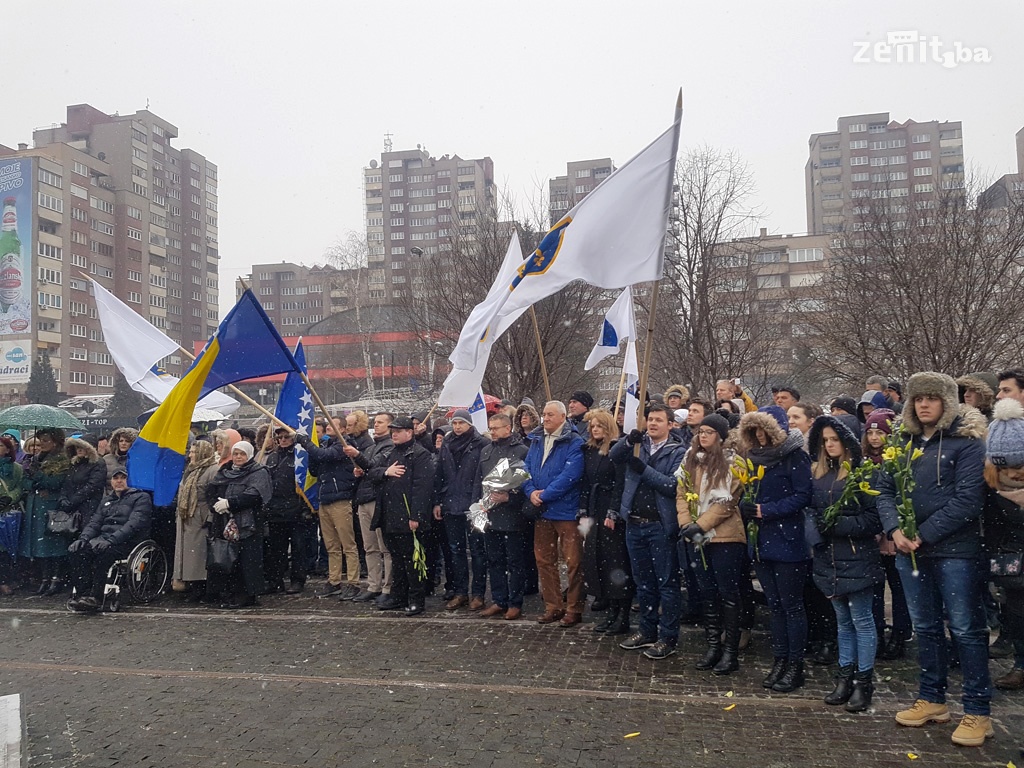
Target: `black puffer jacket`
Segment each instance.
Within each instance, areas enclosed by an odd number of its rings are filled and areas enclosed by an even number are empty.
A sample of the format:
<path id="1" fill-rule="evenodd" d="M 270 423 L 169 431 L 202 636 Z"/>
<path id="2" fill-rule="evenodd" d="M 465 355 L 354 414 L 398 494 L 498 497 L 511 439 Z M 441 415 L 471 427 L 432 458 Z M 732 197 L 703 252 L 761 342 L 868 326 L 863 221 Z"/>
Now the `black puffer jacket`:
<path id="1" fill-rule="evenodd" d="M 490 442 L 481 449 L 476 479 L 473 485 L 473 502 L 480 500 L 483 496 L 482 480 L 497 464 L 502 458 L 524 460 L 529 450 L 519 435 L 514 433 L 509 437 Z M 521 488 L 509 493 L 509 501 L 495 506 L 488 510 L 489 529 L 498 532 L 513 532 L 523 530 L 526 521 L 523 512 L 525 497 Z"/>
<path id="2" fill-rule="evenodd" d="M 382 479 L 373 518 L 371 522 L 371 530 L 382 529 L 387 533 L 410 533 L 409 520 L 418 521 L 422 532 L 432 521 L 431 504 L 434 468 L 432 455 L 415 440 L 411 440 L 401 445 L 393 446 L 387 466 L 397 463 L 405 468 L 405 473 L 400 477 L 383 476 L 385 467 L 381 469 Z"/>
<path id="3" fill-rule="evenodd" d="M 1013 502 L 1000 495 L 993 488 L 986 491 L 986 503 L 983 521 L 985 548 L 988 554 L 1024 552 L 1024 509 Z"/>
<path id="4" fill-rule="evenodd" d="M 83 521 L 89 521 L 103 497 L 107 479 L 107 469 L 105 464 L 91 445 L 83 440 L 76 438 L 68 438 L 65 443 L 65 451 L 71 463 L 70 469 L 64 480 L 59 500 L 60 507 L 70 513 L 81 513 Z M 86 455 L 81 457 L 76 454 L 79 448 L 85 449 Z"/>
<path id="5" fill-rule="evenodd" d="M 391 453 L 394 447 L 390 433 L 380 438 L 371 438 L 374 442 L 365 448 L 360 448 L 360 454 L 354 457 L 354 463 L 364 471 L 364 475 L 360 478 L 355 494 L 355 504 L 358 505 L 374 501 L 377 497 Z"/>
<path id="6" fill-rule="evenodd" d="M 104 538 L 113 545 L 126 545 L 131 547 L 149 538 L 152 518 L 152 502 L 149 493 L 138 489 L 129 488 L 119 496 L 113 492 L 108 493 L 102 500 L 78 538 L 87 542 L 98 537 Z"/>
<path id="7" fill-rule="evenodd" d="M 227 514 L 214 513 L 210 526 L 211 533 L 217 537 L 221 536 L 223 529 L 229 518 L 233 516 L 239 529 L 240 537 L 244 539 L 263 534 L 263 528 L 266 522 L 263 510 L 272 495 L 272 483 L 270 474 L 266 467 L 251 459 L 241 467 L 236 467 L 230 462 L 221 467 L 207 486 L 207 500 L 211 507 L 222 497 L 229 502 L 229 509 Z"/>
<path id="8" fill-rule="evenodd" d="M 583 475 L 580 481 L 580 512 L 595 519 L 595 524 L 601 524 L 610 511 L 612 519 L 618 519 L 624 482 L 626 465 L 613 463 L 609 455 L 601 455 L 598 448 L 588 444 L 583 446 L 584 468 Z"/>
<path id="9" fill-rule="evenodd" d="M 443 514 L 465 516 L 471 504 L 480 497 L 474 495 L 474 482 L 477 476 L 481 450 L 488 443 L 487 439 L 477 433 L 471 426 L 463 435 L 457 435 L 453 432 L 445 437 L 438 454 L 434 482 L 433 505 L 440 505 Z"/>
<path id="10" fill-rule="evenodd" d="M 310 470 L 317 477 L 319 485 L 319 499 L 322 504 L 329 504 L 339 501 L 352 499 L 355 494 L 357 483 L 354 473 L 355 464 L 344 452 L 346 440 L 335 437 L 330 437 L 319 447 L 304 439 L 303 444 L 310 457 Z"/>
<path id="11" fill-rule="evenodd" d="M 296 485 L 294 447 L 278 449 L 267 455 L 265 465 L 271 476 L 272 488 L 271 499 L 265 504 L 266 522 L 283 523 L 291 523 L 300 521 L 309 509 L 298 493 Z"/>

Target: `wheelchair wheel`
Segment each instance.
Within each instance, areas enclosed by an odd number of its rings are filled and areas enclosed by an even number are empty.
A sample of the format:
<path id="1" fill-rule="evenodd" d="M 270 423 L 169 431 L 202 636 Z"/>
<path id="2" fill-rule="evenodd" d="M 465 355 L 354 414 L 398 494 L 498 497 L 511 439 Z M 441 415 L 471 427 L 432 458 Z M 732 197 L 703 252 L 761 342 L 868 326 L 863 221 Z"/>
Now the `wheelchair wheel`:
<path id="1" fill-rule="evenodd" d="M 139 603 L 148 603 L 157 598 L 164 590 L 168 577 L 168 563 L 163 551 L 153 540 L 146 540 L 135 547 L 127 558 L 127 585 L 133 600 Z"/>

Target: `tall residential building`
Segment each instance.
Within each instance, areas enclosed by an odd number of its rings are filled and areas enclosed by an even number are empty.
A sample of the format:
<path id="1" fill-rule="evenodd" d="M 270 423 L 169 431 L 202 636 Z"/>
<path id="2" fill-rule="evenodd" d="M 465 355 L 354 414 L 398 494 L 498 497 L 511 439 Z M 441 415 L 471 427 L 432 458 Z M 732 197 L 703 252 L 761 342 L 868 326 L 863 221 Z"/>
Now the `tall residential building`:
<path id="1" fill-rule="evenodd" d="M 301 334 L 310 326 L 319 322 L 328 316 L 346 310 L 355 303 L 353 294 L 360 276 L 365 282 L 365 274 L 360 275 L 357 270 L 340 270 L 330 266 L 306 266 L 288 262 L 273 264 L 254 264 L 250 272 L 243 280 L 252 289 L 275 326 L 284 334 Z M 236 280 L 236 298 L 242 294 L 243 279 Z"/>
<path id="2" fill-rule="evenodd" d="M 571 161 L 566 164 L 566 175 L 553 177 L 549 181 L 549 199 L 550 225 L 553 226 L 572 208 L 616 169 L 610 157 L 592 160 Z"/>
<path id="3" fill-rule="evenodd" d="M 414 150 L 385 151 L 363 170 L 366 233 L 368 246 L 368 297 L 374 301 L 387 303 L 408 298 L 413 287 L 410 259 L 417 258 L 412 252 L 415 247 L 428 255 L 452 250 L 455 242 L 473 242 L 478 224 L 495 213 L 494 169 L 491 158 L 463 159 L 457 155 L 445 155 L 437 159 L 418 147 Z"/>
<path id="4" fill-rule="evenodd" d="M 1017 173 L 1003 175 L 991 185 L 979 196 L 978 203 L 979 207 L 988 208 L 1008 208 L 1013 200 L 1018 204 L 1024 199 L 1024 128 L 1021 128 L 1015 135 L 1016 149 Z"/>
<path id="5" fill-rule="evenodd" d="M 961 188 L 964 182 L 964 161 L 962 127 L 960 121 L 895 122 L 887 112 L 841 117 L 837 120 L 837 131 L 810 135 L 809 158 L 805 170 L 807 225 L 810 234 L 835 233 L 850 229 L 861 211 L 858 201 L 864 198 L 907 198 L 918 201 L 944 190 Z"/>

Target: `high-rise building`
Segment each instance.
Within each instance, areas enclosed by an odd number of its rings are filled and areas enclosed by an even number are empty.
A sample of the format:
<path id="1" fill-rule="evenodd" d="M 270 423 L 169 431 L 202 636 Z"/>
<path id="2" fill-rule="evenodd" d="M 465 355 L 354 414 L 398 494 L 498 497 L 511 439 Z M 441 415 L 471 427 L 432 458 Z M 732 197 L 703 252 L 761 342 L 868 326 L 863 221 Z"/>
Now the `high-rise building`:
<path id="1" fill-rule="evenodd" d="M 850 229 L 865 206 L 858 203 L 865 198 L 887 198 L 919 201 L 945 190 L 962 188 L 964 181 L 964 161 L 962 127 L 960 121 L 903 122 L 891 121 L 888 112 L 839 117 L 836 131 L 810 135 L 809 158 L 805 170 L 807 225 L 810 234 L 835 233 Z"/>
<path id="2" fill-rule="evenodd" d="M 566 175 L 553 177 L 549 181 L 549 199 L 550 223 L 553 227 L 563 216 L 616 169 L 610 158 L 602 158 L 593 160 L 571 161 L 566 164 Z"/>
<path id="3" fill-rule="evenodd" d="M 189 350 L 216 328 L 218 317 L 218 168 L 197 151 L 171 146 L 178 133 L 177 127 L 145 109 L 130 115 L 109 115 L 86 104 L 68 106 L 66 122 L 33 132 L 34 147 L 0 148 L 0 165 L 26 164 L 36 193 L 28 214 L 34 242 L 27 243 L 26 265 L 37 260 L 25 287 L 31 297 L 31 351 L 47 349 L 60 391 L 70 395 L 111 394 L 116 372 L 104 342 L 85 275 L 101 284 Z M 177 354 L 162 362 L 169 373 L 180 374 L 189 362 Z M 0 317 L 0 334 L 8 333 Z"/>
<path id="4" fill-rule="evenodd" d="M 287 262 L 281 262 L 274 264 L 254 264 L 250 274 L 244 278 L 244 283 L 252 289 L 275 326 L 285 334 L 301 334 L 310 326 L 319 322 L 329 315 L 346 310 L 352 305 L 354 292 L 361 277 L 365 283 L 365 274 L 360 275 L 357 270 L 342 270 L 329 266 L 308 266 Z M 236 280 L 236 299 L 243 292 L 243 279 Z"/>
<path id="5" fill-rule="evenodd" d="M 1003 175 L 979 195 L 978 203 L 979 207 L 990 209 L 995 208 L 1008 208 L 1014 201 L 1018 206 L 1021 200 L 1024 200 L 1024 128 L 1021 128 L 1015 135 L 1017 169 L 1016 173 Z"/>

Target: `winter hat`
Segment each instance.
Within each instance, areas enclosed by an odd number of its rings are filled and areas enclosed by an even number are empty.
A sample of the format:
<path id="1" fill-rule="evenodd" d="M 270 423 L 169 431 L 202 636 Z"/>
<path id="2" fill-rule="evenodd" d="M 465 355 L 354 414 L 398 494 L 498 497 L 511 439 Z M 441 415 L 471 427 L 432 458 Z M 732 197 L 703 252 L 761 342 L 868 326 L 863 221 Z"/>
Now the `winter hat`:
<path id="1" fill-rule="evenodd" d="M 22 443 L 22 436 L 21 431 L 13 428 L 5 431 L 3 435 L 9 436 L 14 438 L 18 443 Z"/>
<path id="2" fill-rule="evenodd" d="M 903 412 L 903 423 L 907 431 L 913 435 L 919 434 L 924 430 L 917 418 L 913 404 L 915 397 L 927 395 L 940 398 L 943 402 L 943 414 L 936 425 L 938 430 L 943 431 L 950 427 L 959 414 L 958 388 L 956 382 L 949 376 L 942 373 L 929 371 L 916 373 L 908 380 L 905 390 L 907 406 Z"/>
<path id="3" fill-rule="evenodd" d="M 705 417 L 700 424 L 701 427 L 709 427 L 715 430 L 723 441 L 727 438 L 730 429 L 728 420 L 716 412 Z"/>
<path id="4" fill-rule="evenodd" d="M 664 402 L 671 396 L 677 396 L 681 398 L 685 404 L 690 398 L 690 391 L 686 386 L 679 384 L 673 384 L 667 388 L 663 394 Z"/>
<path id="5" fill-rule="evenodd" d="M 520 406 L 527 405 L 531 407 L 535 407 L 535 404 L 531 397 L 523 397 Z"/>
<path id="6" fill-rule="evenodd" d="M 674 419 L 675 423 L 681 425 L 685 423 L 688 415 L 688 409 L 684 408 L 674 410 Z"/>
<path id="7" fill-rule="evenodd" d="M 834 417 L 843 424 L 859 439 L 862 435 L 862 425 L 857 416 L 850 414 L 842 414 L 834 416 Z"/>
<path id="8" fill-rule="evenodd" d="M 896 417 L 894 412 L 888 409 L 880 408 L 874 411 L 868 416 L 864 425 L 864 432 L 866 433 L 872 430 L 879 430 L 888 435 L 892 434 L 893 428 L 893 423 Z"/>
<path id="9" fill-rule="evenodd" d="M 462 421 L 472 425 L 472 417 L 467 409 L 457 409 L 451 419 L 452 424 L 456 421 Z"/>
<path id="10" fill-rule="evenodd" d="M 572 393 L 569 399 L 570 401 L 574 400 L 585 406 L 588 409 L 592 407 L 594 403 L 594 399 L 591 394 L 585 391 L 580 390 Z"/>
<path id="11" fill-rule="evenodd" d="M 997 467 L 1024 467 L 1024 407 L 1015 399 L 1007 398 L 997 402 L 994 409 L 993 420 L 989 428 L 986 449 L 986 458 Z"/>
<path id="12" fill-rule="evenodd" d="M 886 389 L 882 391 L 890 390 L 894 391 L 896 394 L 902 398 L 902 388 L 901 384 L 897 381 L 893 380 L 888 382 L 885 388 Z"/>
<path id="13" fill-rule="evenodd" d="M 841 396 L 834 399 L 831 404 L 831 409 L 835 409 L 838 408 L 851 415 L 856 415 L 857 411 L 857 405 L 852 397 L 845 396 Z"/>
<path id="14" fill-rule="evenodd" d="M 785 410 L 779 406 L 773 405 L 759 407 L 758 412 L 770 415 L 778 424 L 783 431 L 788 433 L 789 429 L 789 420 Z"/>
<path id="15" fill-rule="evenodd" d="M 856 414 L 862 423 L 865 421 L 863 406 L 869 405 L 875 408 L 888 408 L 889 402 L 884 393 L 876 390 L 866 390 L 862 396 L 856 407 Z"/>
<path id="16" fill-rule="evenodd" d="M 425 422 L 428 414 L 428 412 L 424 410 L 420 410 L 411 414 L 412 419 L 421 423 Z"/>
<path id="17" fill-rule="evenodd" d="M 246 455 L 248 459 L 252 459 L 254 454 L 254 449 L 251 443 L 244 440 L 240 440 L 232 445 L 231 450 L 232 453 L 237 450 L 242 452 Z"/>
<path id="18" fill-rule="evenodd" d="M 393 431 L 396 430 L 413 430 L 414 426 L 411 418 L 404 416 L 398 416 L 393 420 L 389 426 L 389 430 Z M 463 413 L 468 415 L 468 411 L 461 409 Z M 456 416 L 458 415 L 459 411 L 456 411 Z"/>

